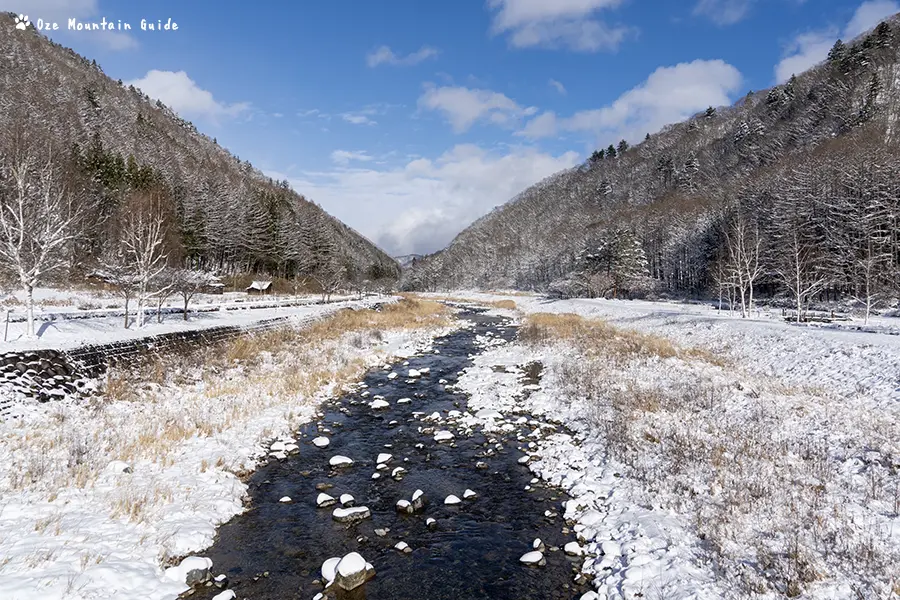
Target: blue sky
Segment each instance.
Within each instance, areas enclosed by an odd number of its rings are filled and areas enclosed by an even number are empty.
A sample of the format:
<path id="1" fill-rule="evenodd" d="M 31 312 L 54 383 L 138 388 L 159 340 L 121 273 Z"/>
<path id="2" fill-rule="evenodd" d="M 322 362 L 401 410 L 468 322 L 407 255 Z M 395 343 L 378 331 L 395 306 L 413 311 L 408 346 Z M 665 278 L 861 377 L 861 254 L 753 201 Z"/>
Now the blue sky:
<path id="1" fill-rule="evenodd" d="M 900 9 L 896 0 L 456 0 L 335 0 L 328 2 L 291 2 L 71 0 L 0 0 L 0 8 L 61 25 L 50 37 L 99 62 L 109 77 L 131 82 L 167 104 L 240 157 L 277 179 L 286 178 L 297 190 L 395 255 L 438 250 L 469 223 L 547 175 L 581 162 L 592 149 L 626 138 L 632 141 L 712 105 L 725 105 L 751 91 L 768 87 L 820 61 L 837 38 L 850 39 Z M 131 32 L 67 32 L 69 18 L 92 23 L 104 19 L 131 23 Z M 177 22 L 178 31 L 141 31 L 140 19 Z"/>

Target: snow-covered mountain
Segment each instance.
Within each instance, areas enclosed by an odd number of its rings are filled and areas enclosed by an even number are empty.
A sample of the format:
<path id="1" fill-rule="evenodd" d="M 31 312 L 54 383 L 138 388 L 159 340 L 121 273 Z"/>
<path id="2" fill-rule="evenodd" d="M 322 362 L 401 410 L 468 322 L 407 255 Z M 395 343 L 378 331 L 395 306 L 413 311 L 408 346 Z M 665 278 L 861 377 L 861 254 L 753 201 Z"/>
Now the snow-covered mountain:
<path id="1" fill-rule="evenodd" d="M 710 108 L 684 122 L 670 125 L 629 148 L 611 140 L 581 166 L 554 175 L 528 189 L 461 232 L 446 249 L 419 262 L 405 276 L 407 288 L 555 289 L 574 295 L 640 295 L 648 292 L 687 295 L 747 294 L 752 286 L 758 294 L 787 296 L 794 305 L 816 296 L 890 294 L 899 294 L 900 237 L 895 235 L 900 207 L 900 148 L 897 131 L 900 114 L 900 22 L 895 16 L 849 44 L 837 43 L 825 62 L 773 89 L 749 93 L 731 107 Z"/>

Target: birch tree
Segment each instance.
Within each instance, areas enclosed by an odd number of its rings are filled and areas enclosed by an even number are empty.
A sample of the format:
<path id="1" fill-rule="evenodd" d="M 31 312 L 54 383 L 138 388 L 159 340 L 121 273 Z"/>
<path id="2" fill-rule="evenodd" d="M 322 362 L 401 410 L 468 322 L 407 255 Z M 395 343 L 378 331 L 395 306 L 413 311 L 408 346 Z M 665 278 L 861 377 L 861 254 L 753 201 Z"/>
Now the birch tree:
<path id="1" fill-rule="evenodd" d="M 740 298 L 742 318 L 746 318 L 752 310 L 755 283 L 764 271 L 760 258 L 761 254 L 762 240 L 758 226 L 749 224 L 739 210 L 729 224 L 725 232 L 725 239 L 730 277 L 728 277 Z"/>
<path id="2" fill-rule="evenodd" d="M 0 186 L 0 267 L 16 280 L 25 297 L 26 315 L 26 335 L 34 338 L 34 288 L 53 273 L 66 267 L 68 263 L 64 250 L 78 235 L 76 224 L 81 212 L 73 201 L 72 194 L 65 187 L 54 163 L 54 156 L 50 152 L 43 160 L 26 148 L 18 148 L 13 157 L 5 157 Z"/>
<path id="3" fill-rule="evenodd" d="M 162 273 L 166 267 L 167 255 L 164 248 L 165 234 L 165 221 L 158 197 L 151 193 L 135 195 L 126 206 L 122 222 L 120 245 L 127 262 L 132 268 L 136 282 L 137 314 L 137 327 L 143 327 L 145 319 L 144 311 L 151 292 L 151 285 L 154 279 Z"/>

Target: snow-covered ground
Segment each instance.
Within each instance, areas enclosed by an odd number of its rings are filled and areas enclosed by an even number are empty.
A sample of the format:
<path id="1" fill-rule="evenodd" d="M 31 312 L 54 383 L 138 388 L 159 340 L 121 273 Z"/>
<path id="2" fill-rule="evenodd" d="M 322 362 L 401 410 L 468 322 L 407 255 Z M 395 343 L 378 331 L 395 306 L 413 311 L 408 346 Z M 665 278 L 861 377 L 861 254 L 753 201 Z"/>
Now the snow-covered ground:
<path id="1" fill-rule="evenodd" d="M 790 325 L 772 318 L 740 319 L 701 306 L 666 303 L 596 300 L 547 301 L 538 297 L 453 292 L 480 302 L 513 301 L 522 313 L 574 314 L 600 319 L 616 328 L 556 341 L 541 339 L 496 347 L 477 357 L 459 384 L 472 395 L 471 407 L 526 412 L 563 421 L 575 434 L 536 435 L 531 467 L 541 478 L 563 485 L 575 499 L 566 507 L 587 547 L 584 571 L 593 574 L 600 598 L 700 599 L 725 598 L 889 599 L 900 596 L 900 341 L 895 335 Z M 533 360 L 544 364 L 542 383 L 525 400 L 520 368 Z M 497 364 L 511 366 L 512 374 L 493 368 Z"/>
<path id="2" fill-rule="evenodd" d="M 171 300 L 164 305 L 161 322 L 157 320 L 156 307 L 146 309 L 146 321 L 142 327 L 137 327 L 134 301 L 130 307 L 130 324 L 128 329 L 124 329 L 124 313 L 121 300 L 103 295 L 98 298 L 87 293 L 47 289 L 39 289 L 34 292 L 39 305 L 36 309 L 35 338 L 27 338 L 23 309 L 16 304 L 11 307 L 12 320 L 7 326 L 3 321 L 4 312 L 0 312 L 0 351 L 17 351 L 44 348 L 64 349 L 85 344 L 105 343 L 185 330 L 201 329 L 225 325 L 247 326 L 256 321 L 285 316 L 306 317 L 321 314 L 323 308 L 319 303 L 321 295 L 272 297 L 250 296 L 243 294 L 231 294 L 200 296 L 191 302 L 187 321 L 183 318 L 182 305 L 178 300 Z M 383 301 L 385 297 L 371 296 L 361 301 L 356 296 L 335 296 L 326 311 L 355 305 Z"/>
<path id="3" fill-rule="evenodd" d="M 235 475 L 252 470 L 276 438 L 290 443 L 290 432 L 313 417 L 319 403 L 335 391 L 335 382 L 352 380 L 392 356 L 408 357 L 430 346 L 433 337 L 449 331 L 432 325 L 347 334 L 337 339 L 299 345 L 274 354 L 263 351 L 262 361 L 251 368 L 232 366 L 212 374 L 199 372 L 209 365 L 178 366 L 183 381 L 169 377 L 164 384 L 149 384 L 133 399 L 55 402 L 37 408 L 18 419 L 0 422 L 0 598 L 7 600 L 173 598 L 187 589 L 183 579 L 166 577 L 163 567 L 172 558 L 201 550 L 212 543 L 217 526 L 242 511 L 246 485 Z M 332 312 L 338 305 L 304 309 Z M 298 319 L 310 315 L 295 308 Z"/>

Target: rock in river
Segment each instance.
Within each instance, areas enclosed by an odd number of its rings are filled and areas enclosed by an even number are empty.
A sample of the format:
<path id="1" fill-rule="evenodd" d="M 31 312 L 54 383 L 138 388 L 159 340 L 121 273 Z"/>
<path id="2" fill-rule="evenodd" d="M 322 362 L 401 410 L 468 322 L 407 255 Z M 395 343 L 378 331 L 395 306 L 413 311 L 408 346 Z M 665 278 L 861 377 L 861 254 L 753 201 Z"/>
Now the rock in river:
<path id="1" fill-rule="evenodd" d="M 360 506 L 361 507 L 341 508 L 335 508 L 332 514 L 334 520 L 343 523 L 348 523 L 369 518 L 371 517 L 371 513 L 368 507 Z"/>

